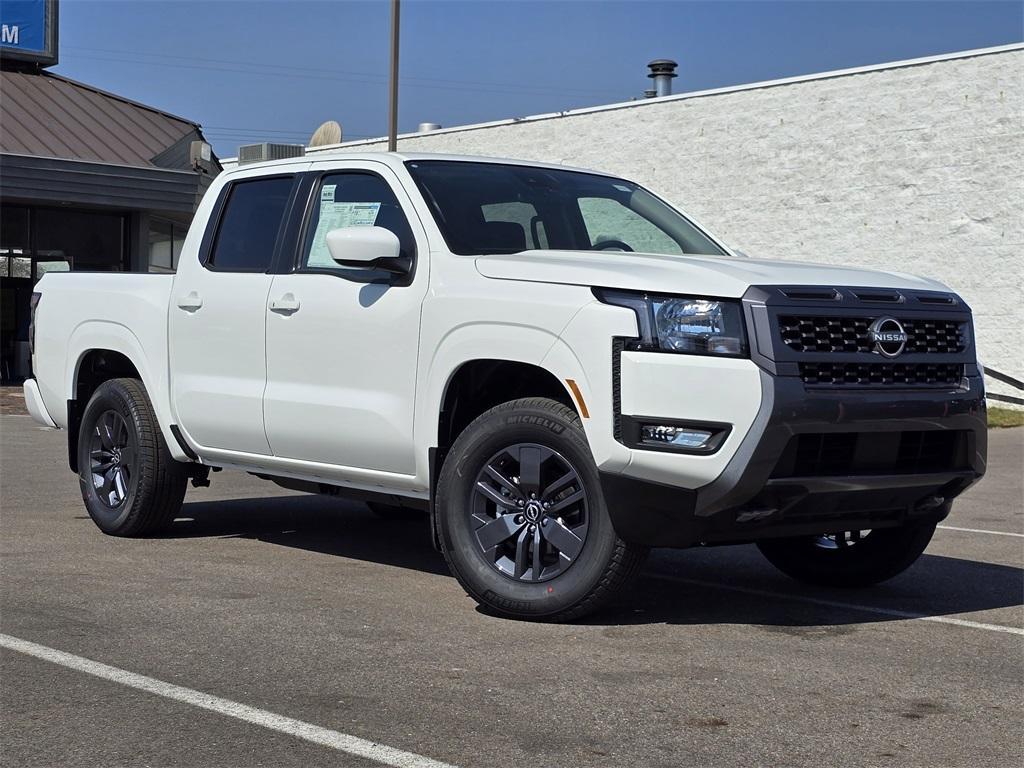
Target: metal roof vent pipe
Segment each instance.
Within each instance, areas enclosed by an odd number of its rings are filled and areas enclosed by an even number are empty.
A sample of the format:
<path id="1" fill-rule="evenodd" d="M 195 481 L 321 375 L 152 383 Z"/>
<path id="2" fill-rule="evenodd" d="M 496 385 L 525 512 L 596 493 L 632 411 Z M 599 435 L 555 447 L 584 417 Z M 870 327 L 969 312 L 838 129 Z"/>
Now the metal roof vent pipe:
<path id="1" fill-rule="evenodd" d="M 422 122 L 418 125 L 417 132 L 420 133 L 426 133 L 438 130 L 442 128 L 441 124 L 430 122 Z"/>
<path id="2" fill-rule="evenodd" d="M 675 61 L 667 59 L 652 60 L 648 65 L 651 72 L 647 75 L 654 80 L 654 84 L 657 97 L 667 96 L 672 94 L 672 80 L 678 76 L 675 71 L 678 65 Z"/>

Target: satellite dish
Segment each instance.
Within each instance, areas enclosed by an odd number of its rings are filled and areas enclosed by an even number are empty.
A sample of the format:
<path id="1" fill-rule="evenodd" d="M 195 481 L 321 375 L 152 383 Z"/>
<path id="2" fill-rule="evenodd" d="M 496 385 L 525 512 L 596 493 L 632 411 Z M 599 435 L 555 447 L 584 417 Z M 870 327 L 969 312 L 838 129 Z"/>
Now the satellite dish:
<path id="1" fill-rule="evenodd" d="M 341 143 L 342 141 L 342 126 L 336 121 L 331 120 L 325 122 L 318 127 L 312 135 L 308 145 L 310 147 L 322 146 Z"/>

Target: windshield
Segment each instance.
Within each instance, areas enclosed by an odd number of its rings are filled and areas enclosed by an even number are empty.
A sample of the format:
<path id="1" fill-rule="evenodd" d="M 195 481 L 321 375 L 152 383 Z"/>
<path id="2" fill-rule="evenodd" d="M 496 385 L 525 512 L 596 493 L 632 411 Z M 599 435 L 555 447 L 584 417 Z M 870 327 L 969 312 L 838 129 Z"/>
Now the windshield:
<path id="1" fill-rule="evenodd" d="M 675 255 L 689 254 L 724 255 L 724 251 L 682 215 L 636 184 L 615 178 L 588 173 L 492 163 L 424 160 L 405 164 L 430 207 L 451 252 L 461 254 L 515 253 L 531 249 L 630 251 Z"/>

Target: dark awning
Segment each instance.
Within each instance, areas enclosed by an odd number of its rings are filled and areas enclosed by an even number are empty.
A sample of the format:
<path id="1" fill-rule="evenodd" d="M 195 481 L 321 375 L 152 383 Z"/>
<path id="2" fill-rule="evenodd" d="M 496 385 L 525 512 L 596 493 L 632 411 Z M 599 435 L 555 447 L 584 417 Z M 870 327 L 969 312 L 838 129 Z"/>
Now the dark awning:
<path id="1" fill-rule="evenodd" d="M 0 154 L 0 196 L 7 201 L 14 200 L 32 202 L 69 203 L 113 207 L 128 210 L 147 210 L 192 213 L 213 177 L 198 172 L 151 167 L 137 167 L 22 155 Z"/>

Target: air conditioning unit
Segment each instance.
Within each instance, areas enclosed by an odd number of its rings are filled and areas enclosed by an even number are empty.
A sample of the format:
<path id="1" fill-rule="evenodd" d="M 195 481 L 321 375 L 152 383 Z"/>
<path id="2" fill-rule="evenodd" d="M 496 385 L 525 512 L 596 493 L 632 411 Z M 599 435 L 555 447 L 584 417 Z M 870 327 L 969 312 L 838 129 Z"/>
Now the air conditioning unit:
<path id="1" fill-rule="evenodd" d="M 274 160 L 301 157 L 305 154 L 305 147 L 300 144 L 290 144 L 264 143 L 239 146 L 238 155 L 238 165 Z"/>

